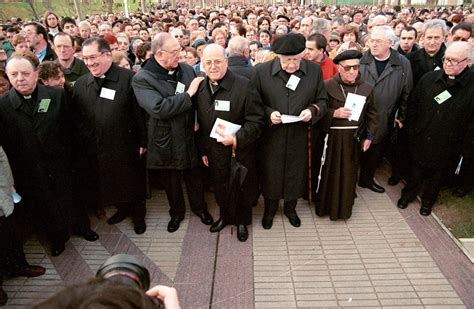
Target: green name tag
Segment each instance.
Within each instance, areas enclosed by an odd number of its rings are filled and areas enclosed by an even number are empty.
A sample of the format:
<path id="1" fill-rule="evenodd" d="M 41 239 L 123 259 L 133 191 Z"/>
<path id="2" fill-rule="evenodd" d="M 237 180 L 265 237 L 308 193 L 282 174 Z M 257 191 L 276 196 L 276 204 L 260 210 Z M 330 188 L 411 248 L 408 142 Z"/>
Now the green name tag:
<path id="1" fill-rule="evenodd" d="M 175 93 L 175 95 L 178 94 L 180 94 L 184 92 L 185 90 L 185 85 L 183 83 L 179 82 L 178 81 Z"/>
<path id="2" fill-rule="evenodd" d="M 445 90 L 437 96 L 436 95 L 435 99 L 438 104 L 442 104 L 443 103 L 450 98 L 451 98 L 451 94 L 446 90 Z"/>
<path id="3" fill-rule="evenodd" d="M 46 113 L 48 111 L 51 100 L 52 99 L 42 99 L 40 102 L 38 110 L 38 113 Z"/>

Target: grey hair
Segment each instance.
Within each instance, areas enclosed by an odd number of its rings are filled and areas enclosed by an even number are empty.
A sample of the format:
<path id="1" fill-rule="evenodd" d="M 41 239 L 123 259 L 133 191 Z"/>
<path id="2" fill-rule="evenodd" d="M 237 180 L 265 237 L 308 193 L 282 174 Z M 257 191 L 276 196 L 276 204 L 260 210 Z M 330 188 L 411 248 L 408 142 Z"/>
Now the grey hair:
<path id="1" fill-rule="evenodd" d="M 452 51 L 450 50 L 462 51 L 464 55 L 464 58 L 470 58 L 471 50 L 471 44 L 467 42 L 457 41 L 459 42 L 452 42 L 447 48 L 445 52 L 445 54 L 448 52 Z M 473 60 L 471 59 L 470 59 L 471 61 Z"/>
<path id="2" fill-rule="evenodd" d="M 422 30 L 422 33 L 425 34 L 428 29 L 434 28 L 438 28 L 442 30 L 444 36 L 446 35 L 448 30 L 445 21 L 441 19 L 433 19 L 424 23 Z"/>
<path id="3" fill-rule="evenodd" d="M 325 34 L 323 33 L 327 33 L 331 30 L 328 29 L 330 25 L 330 21 L 326 19 L 322 18 L 316 18 L 313 23 L 313 28 L 311 33 L 320 33 Z"/>
<path id="4" fill-rule="evenodd" d="M 238 55 L 243 55 L 244 50 L 249 47 L 249 42 L 244 38 L 240 36 L 235 36 L 237 37 L 234 37 L 229 41 L 227 51 L 229 56 Z"/>
<path id="5" fill-rule="evenodd" d="M 12 60 L 25 60 L 29 62 L 27 63 L 30 63 L 33 69 L 33 71 L 36 71 L 37 69 L 33 61 L 28 57 L 23 56 L 19 55 L 12 55 L 8 60 L 6 64 L 5 71 L 7 73 L 8 73 L 8 69 Z"/>
<path id="6" fill-rule="evenodd" d="M 372 33 L 382 31 L 384 32 L 385 39 L 395 41 L 396 36 L 392 27 L 384 25 L 385 26 L 377 26 L 373 28 Z"/>
<path id="7" fill-rule="evenodd" d="M 164 32 L 160 32 L 162 33 L 158 33 L 154 38 L 151 43 L 151 51 L 153 55 L 155 55 L 157 51 L 161 49 L 167 40 L 174 39 L 174 38 L 170 33 Z"/>

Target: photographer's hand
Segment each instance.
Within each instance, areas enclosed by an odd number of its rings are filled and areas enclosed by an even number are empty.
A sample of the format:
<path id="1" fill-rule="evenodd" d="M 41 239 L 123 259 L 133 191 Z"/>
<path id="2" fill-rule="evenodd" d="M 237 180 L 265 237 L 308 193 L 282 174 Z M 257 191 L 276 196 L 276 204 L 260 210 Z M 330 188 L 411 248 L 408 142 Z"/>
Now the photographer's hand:
<path id="1" fill-rule="evenodd" d="M 169 287 L 161 285 L 157 285 L 146 292 L 147 296 L 155 297 L 162 301 L 164 303 L 165 309 L 181 309 L 178 298 L 176 289 L 172 287 Z"/>

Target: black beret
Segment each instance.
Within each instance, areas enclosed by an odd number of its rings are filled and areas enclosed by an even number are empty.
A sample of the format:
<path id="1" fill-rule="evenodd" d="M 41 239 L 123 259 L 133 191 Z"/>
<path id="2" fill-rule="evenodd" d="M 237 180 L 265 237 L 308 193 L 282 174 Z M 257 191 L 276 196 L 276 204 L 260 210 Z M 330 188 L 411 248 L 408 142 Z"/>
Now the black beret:
<path id="1" fill-rule="evenodd" d="M 277 37 L 272 44 L 272 51 L 277 54 L 286 55 L 297 55 L 305 50 L 305 43 L 306 41 L 304 36 L 300 33 L 292 33 L 294 32 Z"/>
<path id="2" fill-rule="evenodd" d="M 347 50 L 338 54 L 333 60 L 334 63 L 337 64 L 341 61 L 351 59 L 359 59 L 362 57 L 362 53 L 360 51 L 356 50 Z"/>
<path id="3" fill-rule="evenodd" d="M 278 14 L 277 19 L 283 18 L 287 20 L 289 22 L 290 22 L 290 18 L 284 15 L 279 15 Z"/>

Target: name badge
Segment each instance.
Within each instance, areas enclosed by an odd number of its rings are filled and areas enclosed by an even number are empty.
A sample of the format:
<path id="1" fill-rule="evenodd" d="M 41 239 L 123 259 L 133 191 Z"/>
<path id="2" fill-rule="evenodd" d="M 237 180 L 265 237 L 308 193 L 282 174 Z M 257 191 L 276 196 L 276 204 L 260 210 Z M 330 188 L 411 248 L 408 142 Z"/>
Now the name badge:
<path id="1" fill-rule="evenodd" d="M 214 106 L 216 111 L 230 111 L 230 101 L 219 100 L 215 100 L 215 106 Z"/>
<path id="2" fill-rule="evenodd" d="M 442 104 L 443 103 L 447 100 L 452 97 L 450 93 L 446 90 L 444 91 L 435 97 L 435 99 L 438 104 Z"/>
<path id="3" fill-rule="evenodd" d="M 46 113 L 48 111 L 51 100 L 52 99 L 42 99 L 40 102 L 38 110 L 38 113 Z"/>
<path id="4" fill-rule="evenodd" d="M 101 89 L 100 97 L 103 98 L 111 100 L 114 100 L 115 95 L 116 91 L 115 90 L 103 87 Z"/>
<path id="5" fill-rule="evenodd" d="M 185 85 L 183 84 L 184 83 L 178 82 L 176 87 L 175 94 L 176 96 L 176 94 L 180 94 L 184 92 L 185 90 Z"/>
<path id="6" fill-rule="evenodd" d="M 286 85 L 286 87 L 292 90 L 293 92 L 296 89 L 300 81 L 300 79 L 299 77 L 295 75 L 291 75 Z"/>

